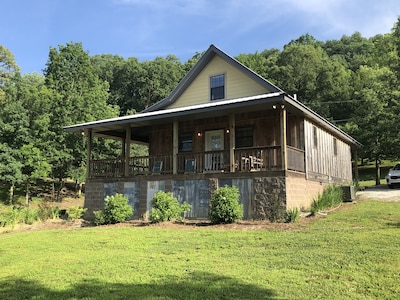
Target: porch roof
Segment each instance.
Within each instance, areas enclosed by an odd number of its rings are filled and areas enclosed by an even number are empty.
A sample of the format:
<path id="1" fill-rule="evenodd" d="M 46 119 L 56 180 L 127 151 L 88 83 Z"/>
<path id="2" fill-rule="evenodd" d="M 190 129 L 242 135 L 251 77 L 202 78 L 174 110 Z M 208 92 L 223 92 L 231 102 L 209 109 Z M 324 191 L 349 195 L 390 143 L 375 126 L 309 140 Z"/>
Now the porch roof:
<path id="1" fill-rule="evenodd" d="M 204 104 L 168 109 L 163 109 L 147 112 L 143 112 L 132 115 L 90 122 L 73 125 L 65 127 L 66 131 L 77 133 L 87 132 L 91 128 L 93 136 L 121 139 L 125 139 L 125 130 L 129 125 L 132 129 L 132 134 L 131 139 L 140 142 L 148 142 L 148 138 L 151 125 L 161 124 L 177 120 L 181 121 L 194 119 L 198 119 L 228 115 L 232 113 L 256 111 L 261 110 L 272 110 L 275 104 L 279 109 L 282 104 L 288 112 L 306 117 L 353 146 L 362 146 L 359 142 L 343 131 L 310 109 L 300 102 L 284 92 L 277 92 L 246 97 L 227 100 L 214 101 Z"/>
<path id="2" fill-rule="evenodd" d="M 82 133 L 92 128 L 92 135 L 120 139 L 125 137 L 125 128 L 129 125 L 132 129 L 132 139 L 145 142 L 146 129 L 151 125 L 159 124 L 175 120 L 201 119 L 207 117 L 212 117 L 221 116 L 237 112 L 239 108 L 241 112 L 247 111 L 251 111 L 259 107 L 263 109 L 272 109 L 272 105 L 282 102 L 284 98 L 284 92 L 278 92 L 228 100 L 214 101 L 208 103 L 176 108 L 160 110 L 148 112 L 143 112 L 132 115 L 84 123 L 68 126 L 64 128 L 67 131 L 75 133 Z M 136 130 L 134 128 L 140 128 L 140 132 Z"/>

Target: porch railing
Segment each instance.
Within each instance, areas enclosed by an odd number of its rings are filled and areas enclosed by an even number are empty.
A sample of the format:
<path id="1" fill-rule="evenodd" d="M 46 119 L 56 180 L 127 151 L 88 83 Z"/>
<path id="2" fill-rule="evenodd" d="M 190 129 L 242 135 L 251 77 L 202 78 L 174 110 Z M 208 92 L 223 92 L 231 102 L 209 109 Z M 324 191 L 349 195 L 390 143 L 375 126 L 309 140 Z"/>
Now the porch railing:
<path id="1" fill-rule="evenodd" d="M 280 146 L 272 146 L 268 147 L 255 147 L 234 149 L 234 164 L 235 172 L 250 172 L 274 170 L 282 170 L 282 158 Z M 201 152 L 195 153 L 191 152 L 179 153 L 177 156 L 177 174 L 195 173 L 230 172 L 230 150 L 220 151 Z M 129 159 L 128 176 L 146 175 L 153 174 L 173 174 L 173 154 L 168 155 L 138 156 Z M 99 160 L 92 160 L 90 163 L 90 172 L 89 176 L 92 178 L 103 177 L 123 177 L 125 174 L 125 162 L 123 158 Z M 288 166 L 289 170 L 304 171 L 304 151 L 300 149 L 287 146 Z"/>
<path id="2" fill-rule="evenodd" d="M 296 148 L 289 146 L 287 146 L 287 164 L 288 164 L 287 168 L 290 170 L 305 172 L 305 151 L 301 149 Z"/>

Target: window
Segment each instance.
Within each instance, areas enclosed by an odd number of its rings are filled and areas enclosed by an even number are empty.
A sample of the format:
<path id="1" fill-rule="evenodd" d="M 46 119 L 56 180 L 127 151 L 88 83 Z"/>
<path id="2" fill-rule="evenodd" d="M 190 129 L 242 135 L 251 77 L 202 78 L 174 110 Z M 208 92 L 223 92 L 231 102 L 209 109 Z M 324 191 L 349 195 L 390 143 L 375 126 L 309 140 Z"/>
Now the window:
<path id="1" fill-rule="evenodd" d="M 223 74 L 220 75 L 212 76 L 210 79 L 210 85 L 211 91 L 210 96 L 211 100 L 225 99 L 225 75 Z"/>
<path id="2" fill-rule="evenodd" d="M 188 152 L 192 151 L 193 147 L 192 134 L 185 134 L 180 136 L 179 137 L 179 152 Z"/>
<path id="3" fill-rule="evenodd" d="M 318 145 L 318 140 L 317 131 L 317 127 L 313 126 L 313 135 L 314 147 L 316 148 Z"/>
<path id="4" fill-rule="evenodd" d="M 335 138 L 333 138 L 333 148 L 334 154 L 336 157 L 337 153 L 337 139 Z"/>
<path id="5" fill-rule="evenodd" d="M 236 139 L 235 140 L 235 146 L 236 148 L 253 147 L 253 128 L 251 127 L 245 127 L 241 128 L 236 128 L 235 135 Z"/>

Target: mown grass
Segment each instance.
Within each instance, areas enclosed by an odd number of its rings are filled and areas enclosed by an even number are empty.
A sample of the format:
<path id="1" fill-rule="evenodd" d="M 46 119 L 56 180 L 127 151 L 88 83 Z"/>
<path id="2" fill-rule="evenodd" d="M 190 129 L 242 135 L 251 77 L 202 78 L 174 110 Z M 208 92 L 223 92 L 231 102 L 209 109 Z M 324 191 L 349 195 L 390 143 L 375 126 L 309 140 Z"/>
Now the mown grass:
<path id="1" fill-rule="evenodd" d="M 344 204 L 340 210 L 305 226 L 305 221 L 289 225 L 289 229 L 251 231 L 245 230 L 223 230 L 212 227 L 194 227 L 166 228 L 159 226 L 130 227 L 112 226 L 71 229 L 0 233 L 0 299 L 379 299 L 395 299 L 400 293 L 400 254 L 400 203 L 387 203 L 371 201 L 364 201 L 357 204 Z"/>

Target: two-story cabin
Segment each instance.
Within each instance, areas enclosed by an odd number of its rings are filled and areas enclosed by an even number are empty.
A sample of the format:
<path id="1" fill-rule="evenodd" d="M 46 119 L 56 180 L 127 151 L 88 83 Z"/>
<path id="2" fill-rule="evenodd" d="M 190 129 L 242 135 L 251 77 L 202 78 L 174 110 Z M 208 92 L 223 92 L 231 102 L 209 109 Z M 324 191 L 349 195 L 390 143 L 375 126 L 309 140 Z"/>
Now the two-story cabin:
<path id="1" fill-rule="evenodd" d="M 326 183 L 348 183 L 352 181 L 352 149 L 356 149 L 359 143 L 347 134 L 277 87 L 252 71 L 216 47 L 212 44 L 198 62 L 171 93 L 168 97 L 138 114 L 70 126 L 65 129 L 80 135 L 83 131 L 88 138 L 88 154 L 85 205 L 90 211 L 103 209 L 105 196 L 117 193 L 125 194 L 134 208 L 136 218 L 141 218 L 149 211 L 151 198 L 158 190 L 171 191 L 178 200 L 189 202 L 193 206 L 186 218 L 208 218 L 209 198 L 217 188 L 226 185 L 236 185 L 240 191 L 240 201 L 244 204 L 245 219 L 268 219 L 290 208 L 307 208 Z M 121 140 L 121 157 L 98 161 L 91 159 L 92 136 Z M 130 150 L 133 143 L 147 144 L 148 156 L 132 156 Z"/>

